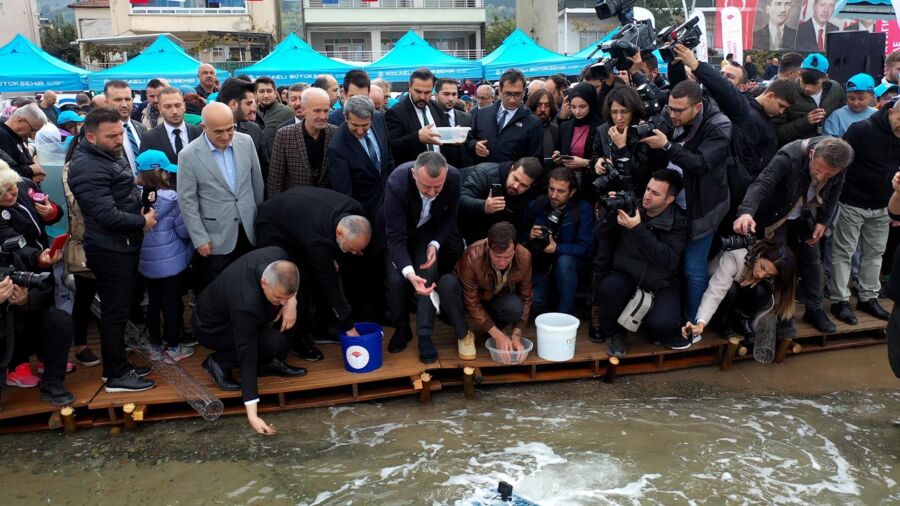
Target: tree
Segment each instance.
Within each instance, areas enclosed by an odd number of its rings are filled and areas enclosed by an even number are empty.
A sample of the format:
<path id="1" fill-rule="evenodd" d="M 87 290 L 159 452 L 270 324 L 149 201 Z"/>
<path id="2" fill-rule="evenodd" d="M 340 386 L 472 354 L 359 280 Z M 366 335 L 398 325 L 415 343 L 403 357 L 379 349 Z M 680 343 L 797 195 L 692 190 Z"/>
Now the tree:
<path id="1" fill-rule="evenodd" d="M 514 18 L 510 17 L 506 17 L 494 16 L 491 20 L 487 27 L 486 34 L 486 41 L 484 49 L 486 54 L 490 53 L 502 44 L 503 40 L 513 32 L 516 28 L 516 22 Z"/>
<path id="2" fill-rule="evenodd" d="M 79 53 L 78 46 L 72 44 L 77 38 L 77 32 L 74 24 L 67 22 L 61 14 L 58 14 L 52 18 L 50 22 L 41 26 L 40 32 L 41 42 L 43 49 L 52 55 L 71 64 L 79 65 Z"/>

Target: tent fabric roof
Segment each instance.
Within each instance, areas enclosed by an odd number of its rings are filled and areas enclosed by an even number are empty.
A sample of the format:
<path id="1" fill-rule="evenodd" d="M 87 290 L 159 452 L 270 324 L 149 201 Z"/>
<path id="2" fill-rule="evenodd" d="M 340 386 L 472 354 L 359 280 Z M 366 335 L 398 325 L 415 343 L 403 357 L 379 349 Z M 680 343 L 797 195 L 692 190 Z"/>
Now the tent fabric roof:
<path id="1" fill-rule="evenodd" d="M 141 89 L 145 88 L 148 81 L 154 78 L 164 78 L 173 86 L 189 85 L 193 86 L 198 85 L 197 70 L 201 62 L 187 54 L 184 50 L 165 35 L 160 35 L 152 44 L 143 50 L 140 54 L 123 64 L 90 74 L 88 78 L 88 84 L 91 89 L 101 89 L 107 81 L 119 79 L 127 82 L 132 88 Z M 217 75 L 222 82 L 231 75 L 226 71 L 216 70 Z"/>
<path id="2" fill-rule="evenodd" d="M 330 74 L 342 76 L 348 71 L 357 67 L 325 57 L 319 53 L 293 32 L 273 49 L 269 55 L 253 65 L 236 70 L 234 74 L 247 74 L 253 77 L 267 76 L 273 79 L 279 85 L 288 85 L 305 81 L 312 82 L 319 74 Z"/>
<path id="3" fill-rule="evenodd" d="M 482 78 L 481 64 L 476 61 L 466 60 L 448 55 L 431 46 L 423 39 L 413 31 L 408 31 L 395 45 L 393 49 L 376 61 L 365 67 L 372 77 L 381 77 L 389 81 L 407 80 L 410 74 L 415 70 L 422 67 L 428 67 L 437 78 L 445 77 L 460 78 Z"/>
<path id="4" fill-rule="evenodd" d="M 60 91 L 65 90 L 70 91 L 86 89 L 86 78 L 90 72 L 67 63 L 54 57 L 32 43 L 22 35 L 18 35 L 0 49 L 0 92 L 20 92 L 43 91 L 50 89 Z"/>
<path id="5" fill-rule="evenodd" d="M 586 64 L 585 58 L 578 59 L 557 54 L 539 45 L 518 28 L 503 41 L 499 47 L 481 60 L 484 70 L 484 77 L 488 79 L 498 79 L 505 70 L 512 68 L 520 69 L 527 77 L 547 75 L 562 73 L 569 75 L 578 74 Z"/>

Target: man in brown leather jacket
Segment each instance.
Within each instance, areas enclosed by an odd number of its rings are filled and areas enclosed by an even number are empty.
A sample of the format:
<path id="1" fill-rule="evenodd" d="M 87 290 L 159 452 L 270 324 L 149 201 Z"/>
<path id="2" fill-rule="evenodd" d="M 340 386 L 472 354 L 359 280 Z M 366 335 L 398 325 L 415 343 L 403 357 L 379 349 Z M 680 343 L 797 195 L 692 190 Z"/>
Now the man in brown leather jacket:
<path id="1" fill-rule="evenodd" d="M 466 321 L 466 312 L 470 316 L 478 331 L 487 333 L 494 338 L 497 349 L 508 351 L 524 349 L 521 340 L 522 332 L 528 321 L 532 303 L 531 264 L 530 252 L 524 246 L 516 244 L 516 230 L 509 222 L 500 222 L 490 228 L 486 239 L 477 241 L 468 247 L 456 266 L 454 273 L 441 276 L 437 286 L 437 291 L 440 297 L 441 316 L 453 326 L 458 342 L 459 357 L 463 360 L 473 360 L 477 357 L 474 336 Z M 504 330 L 509 324 L 513 325 L 512 334 L 506 334 Z"/>

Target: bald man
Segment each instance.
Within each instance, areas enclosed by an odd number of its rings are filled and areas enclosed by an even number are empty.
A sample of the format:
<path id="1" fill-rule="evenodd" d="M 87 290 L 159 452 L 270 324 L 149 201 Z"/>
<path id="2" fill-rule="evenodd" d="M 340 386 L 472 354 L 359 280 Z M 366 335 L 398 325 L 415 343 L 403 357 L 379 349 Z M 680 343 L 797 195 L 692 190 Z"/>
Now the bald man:
<path id="1" fill-rule="evenodd" d="M 101 93 L 94 96 L 91 100 L 91 108 L 95 109 L 108 106 L 108 101 L 104 94 Z"/>
<path id="2" fill-rule="evenodd" d="M 216 86 L 216 74 L 215 69 L 212 65 L 204 63 L 198 67 L 198 74 L 197 74 L 199 82 L 195 89 L 196 93 L 205 99 L 212 93 L 219 91 Z"/>
<path id="3" fill-rule="evenodd" d="M 210 282 L 238 257 L 251 250 L 256 241 L 254 226 L 257 207 L 263 200 L 264 185 L 254 143 L 249 136 L 235 131 L 233 112 L 227 105 L 214 101 L 203 109 L 202 116 L 204 133 L 181 151 L 178 157 L 178 170 L 179 204 L 183 219 L 198 255 L 205 259 L 206 283 Z"/>
<path id="4" fill-rule="evenodd" d="M 369 97 L 371 101 L 372 101 L 376 111 L 384 113 L 386 109 L 385 104 L 385 95 L 383 89 L 377 86 L 372 86 L 369 92 Z"/>

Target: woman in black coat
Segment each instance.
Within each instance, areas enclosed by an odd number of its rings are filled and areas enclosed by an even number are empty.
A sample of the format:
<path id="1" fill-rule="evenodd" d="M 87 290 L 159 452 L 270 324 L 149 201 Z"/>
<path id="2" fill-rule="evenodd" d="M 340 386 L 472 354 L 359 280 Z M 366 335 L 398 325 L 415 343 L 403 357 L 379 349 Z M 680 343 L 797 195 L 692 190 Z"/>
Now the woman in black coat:
<path id="1" fill-rule="evenodd" d="M 570 119 L 560 123 L 557 144 L 560 149 L 552 154 L 553 161 L 558 166 L 565 166 L 574 172 L 579 182 L 579 186 L 583 188 L 584 179 L 583 175 L 588 172 L 594 155 L 593 151 L 594 145 L 593 135 L 595 130 L 602 122 L 599 109 L 596 89 L 589 83 L 579 83 L 568 91 L 568 103 L 571 113 Z"/>

